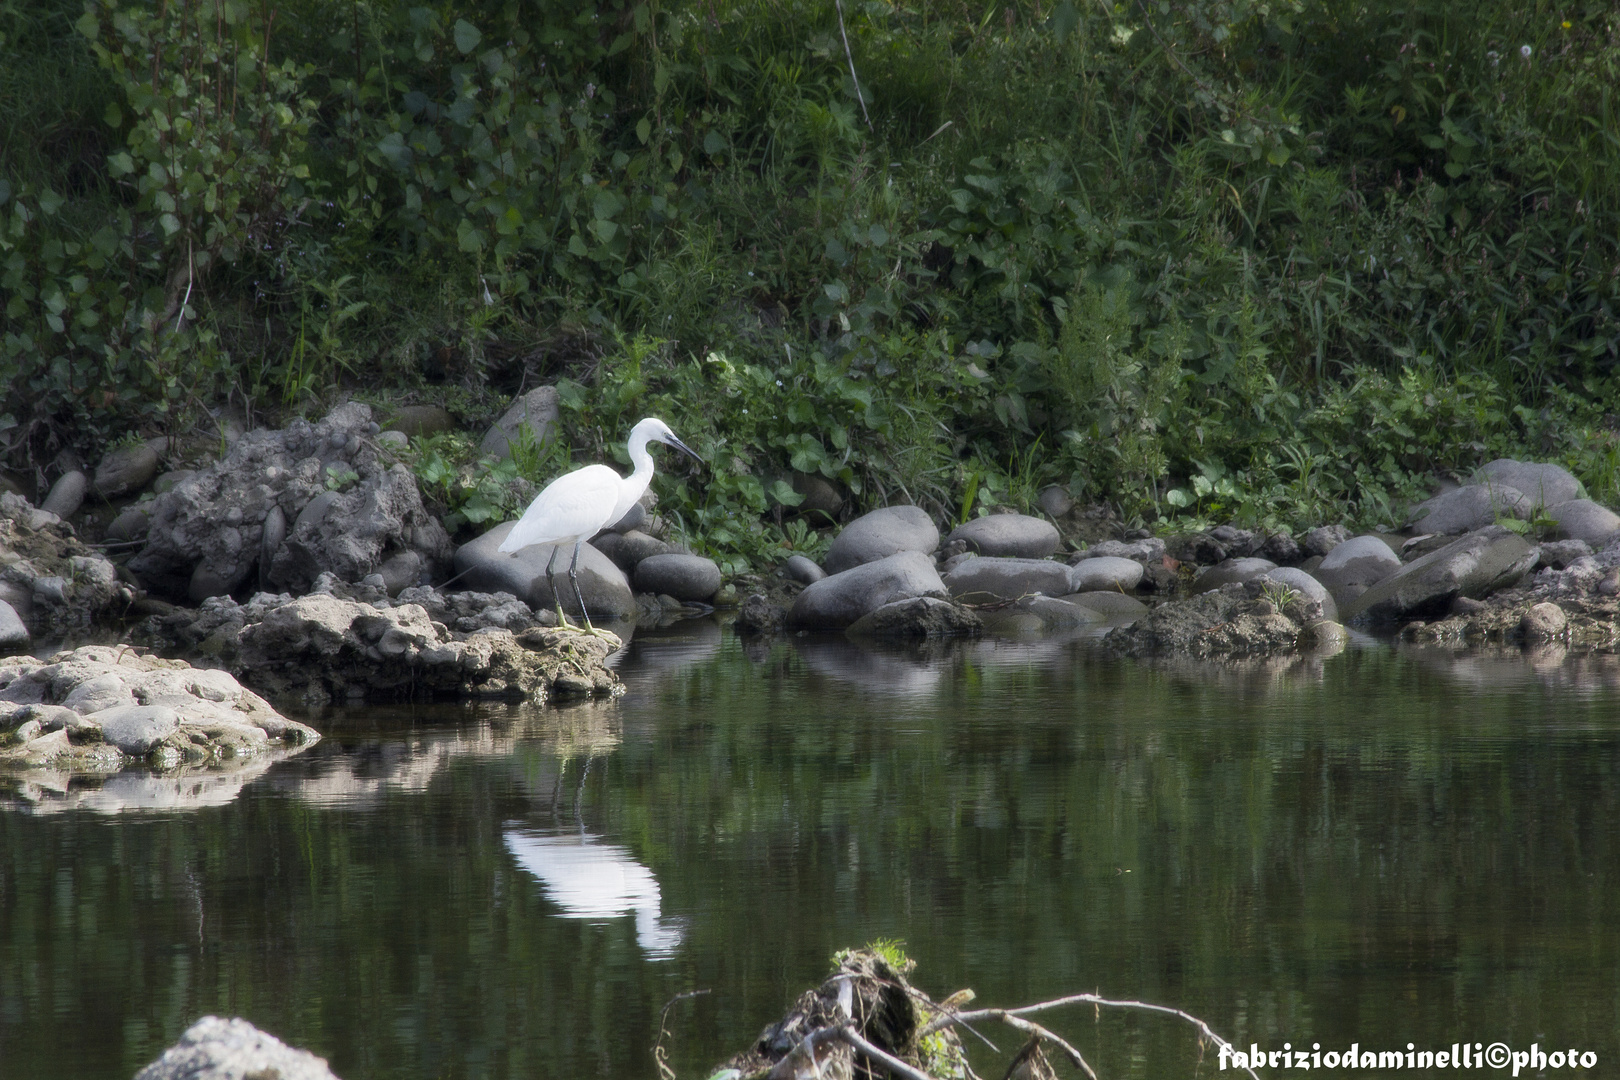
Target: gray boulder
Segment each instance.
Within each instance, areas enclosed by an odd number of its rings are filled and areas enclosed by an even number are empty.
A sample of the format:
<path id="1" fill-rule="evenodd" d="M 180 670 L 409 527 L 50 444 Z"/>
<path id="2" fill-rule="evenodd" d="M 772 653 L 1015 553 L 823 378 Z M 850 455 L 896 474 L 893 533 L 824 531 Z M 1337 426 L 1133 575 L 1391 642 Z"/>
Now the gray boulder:
<path id="1" fill-rule="evenodd" d="M 612 531 L 604 532 L 590 542 L 627 575 L 633 574 L 637 565 L 648 558 L 669 553 L 670 547 L 666 542 L 638 530 L 633 529 L 623 533 Z"/>
<path id="2" fill-rule="evenodd" d="M 1420 532 L 1442 534 L 1457 534 L 1481 529 L 1504 517 L 1527 519 L 1536 503 L 1518 489 L 1508 485 L 1495 483 L 1488 485 L 1470 485 L 1447 491 L 1414 505 L 1409 512 L 1408 521 L 1411 527 Z"/>
<path id="3" fill-rule="evenodd" d="M 558 393 L 554 387 L 544 386 L 528 392 L 515 400 L 497 422 L 488 430 L 480 444 L 480 452 L 502 458 L 510 458 L 513 445 L 527 438 L 536 447 L 542 446 L 549 438 L 559 419 Z"/>
<path id="4" fill-rule="evenodd" d="M 1280 565 L 1290 565 L 1298 563 L 1304 556 L 1301 546 L 1292 536 L 1285 532 L 1277 532 L 1266 537 L 1258 551 L 1260 557 L 1268 559 Z"/>
<path id="5" fill-rule="evenodd" d="M 1045 559 L 1057 550 L 1060 540 L 1059 532 L 1053 524 L 1045 520 L 1020 514 L 995 514 L 970 521 L 952 531 L 944 540 L 947 545 L 958 540 L 964 541 L 967 549 L 985 556 L 1036 559 Z"/>
<path id="6" fill-rule="evenodd" d="M 670 596 L 682 602 L 694 601 L 706 602 L 712 599 L 722 584 L 721 570 L 713 560 L 695 554 L 668 553 L 651 556 L 637 564 L 634 577 L 637 591 Z"/>
<path id="7" fill-rule="evenodd" d="M 788 626 L 810 629 L 846 629 L 864 615 L 894 601 L 926 596 L 948 599 L 948 593 L 929 555 L 919 551 L 902 551 L 829 576 L 807 587 L 795 600 L 787 616 Z"/>
<path id="8" fill-rule="evenodd" d="M 1522 462 L 1507 458 L 1494 460 L 1479 468 L 1474 475 L 1473 484 L 1514 488 L 1528 497 L 1533 507 L 1551 507 L 1567 501 L 1584 498 L 1586 494 L 1584 487 L 1572 474 L 1562 467 L 1551 463 Z"/>
<path id="9" fill-rule="evenodd" d="M 819 475 L 794 472 L 792 476 L 792 488 L 803 499 L 794 509 L 799 515 L 812 515 L 829 523 L 835 521 L 843 506 L 843 498 L 837 487 Z"/>
<path id="10" fill-rule="evenodd" d="M 1043 489 L 1037 500 L 1037 504 L 1040 510 L 1052 518 L 1060 518 L 1067 514 L 1074 509 L 1075 504 L 1074 500 L 1067 490 L 1062 487 L 1054 485 Z"/>
<path id="11" fill-rule="evenodd" d="M 97 465 L 94 476 L 94 490 L 103 498 L 110 499 L 143 490 L 155 477 L 160 463 L 157 450 L 145 443 L 117 448 L 108 452 Z"/>
<path id="12" fill-rule="evenodd" d="M 827 574 L 820 566 L 806 556 L 800 555 L 792 555 L 783 564 L 782 569 L 788 577 L 805 585 L 810 585 L 825 578 Z"/>
<path id="13" fill-rule="evenodd" d="M 31 636 L 27 626 L 10 603 L 0 598 L 0 653 L 7 653 L 24 648 L 30 643 Z"/>
<path id="14" fill-rule="evenodd" d="M 907 551 L 931 553 L 939 546 L 939 531 L 925 511 L 915 506 L 899 505 L 875 510 L 856 519 L 843 529 L 831 545 L 824 561 L 824 567 L 829 575 L 835 576 L 854 567 L 886 558 L 897 553 Z"/>
<path id="15" fill-rule="evenodd" d="M 1099 626 L 1109 621 L 1107 616 L 1087 606 L 1071 603 L 1059 598 L 1044 596 L 1028 596 L 1008 605 L 984 612 L 982 617 L 985 633 L 1006 637 L 1025 637 L 1050 635 L 1092 626 Z"/>
<path id="16" fill-rule="evenodd" d="M 553 594 L 545 576 L 546 564 L 556 550 L 555 574 L 564 612 L 575 618 L 581 617 L 567 571 L 573 557 L 573 545 L 532 545 L 510 554 L 498 552 L 499 546 L 516 523 L 507 521 L 457 549 L 453 560 L 457 573 L 463 574 L 467 587 L 489 592 L 509 592 L 537 611 L 554 608 Z M 581 544 L 577 574 L 581 594 L 593 620 L 623 619 L 633 615 L 636 610 L 632 590 L 624 572 L 592 545 Z"/>
<path id="17" fill-rule="evenodd" d="M 1302 547 L 1307 557 L 1324 557 L 1340 544 L 1349 539 L 1349 533 L 1346 527 L 1342 525 L 1315 527 L 1306 533 Z"/>
<path id="18" fill-rule="evenodd" d="M 1336 623 L 1339 619 L 1338 606 L 1331 592 L 1321 581 L 1301 569 L 1290 567 L 1280 567 L 1263 573 L 1258 579 L 1263 582 L 1274 582 L 1301 595 L 1308 601 L 1319 605 L 1322 617 Z"/>
<path id="19" fill-rule="evenodd" d="M 168 736 L 179 730 L 180 715 L 173 709 L 162 706 L 130 705 L 113 707 L 86 714 L 86 719 L 100 726 L 105 741 L 131 757 L 140 758 L 146 755 Z"/>
<path id="20" fill-rule="evenodd" d="M 65 520 L 71 517 L 82 505 L 88 485 L 87 476 L 80 470 L 71 470 L 62 475 L 54 484 L 39 508 L 48 513 L 54 514 Z"/>
<path id="21" fill-rule="evenodd" d="M 1142 579 L 1144 571 L 1142 563 L 1133 559 L 1124 557 L 1099 556 L 1075 562 L 1070 568 L 1068 574 L 1068 591 L 1077 593 L 1104 590 L 1127 592 L 1135 589 Z"/>
<path id="22" fill-rule="evenodd" d="M 1546 514 L 1558 522 L 1554 535 L 1560 539 L 1584 541 L 1594 549 L 1601 549 L 1620 532 L 1620 515 L 1588 499 L 1578 498 L 1550 506 Z"/>
<path id="23" fill-rule="evenodd" d="M 263 583 L 291 591 L 306 591 L 320 574 L 329 571 L 350 582 L 374 573 L 393 555 L 414 550 L 428 567 L 439 569 L 451 558 L 451 544 L 440 523 L 426 510 L 409 469 L 383 461 L 371 436 L 371 412 L 365 404 L 351 403 L 336 407 L 317 424 L 298 419 L 279 431 L 259 430 L 242 435 L 223 460 L 176 483 L 153 501 L 145 545 L 128 565 L 148 588 L 162 595 L 199 599 L 238 590 L 258 565 Z M 285 536 L 272 546 L 276 532 Z"/>
<path id="24" fill-rule="evenodd" d="M 1398 571 L 1402 565 L 1400 557 L 1378 536 L 1362 535 L 1345 541 L 1335 547 L 1322 560 L 1311 576 L 1328 590 L 1341 607 L 1364 591 Z"/>
<path id="25" fill-rule="evenodd" d="M 980 603 L 998 600 L 1009 600 L 1030 595 L 1058 596 L 1075 590 L 1070 586 L 1070 568 L 1062 563 L 1046 560 L 980 556 L 968 559 L 948 572 L 943 579 L 953 598 L 969 602 Z"/>
<path id="26" fill-rule="evenodd" d="M 206 1015 L 190 1027 L 176 1044 L 136 1074 L 135 1080 L 266 1080 L 338 1080 L 328 1067 L 326 1061 L 304 1050 L 290 1047 L 241 1018 L 227 1019 Z"/>
<path id="27" fill-rule="evenodd" d="M 1272 561 L 1256 557 L 1228 558 L 1211 567 L 1198 577 L 1190 591 L 1193 596 L 1229 584 L 1244 582 L 1278 568 Z"/>
<path id="28" fill-rule="evenodd" d="M 108 526 L 105 539 L 111 542 L 123 542 L 143 539 L 149 529 L 150 519 L 148 514 L 149 504 L 140 504 L 125 508 Z"/>
<path id="29" fill-rule="evenodd" d="M 1468 534 L 1445 547 L 1406 565 L 1340 608 L 1344 623 L 1359 619 L 1379 621 L 1444 615 L 1456 596 L 1478 599 L 1518 582 L 1537 563 L 1537 551 L 1520 536 L 1495 524 Z"/>
<path id="30" fill-rule="evenodd" d="M 1579 560 L 1593 555 L 1593 547 L 1582 540 L 1547 541 L 1539 545 L 1539 565 L 1556 570 L 1563 570 Z"/>
<path id="31" fill-rule="evenodd" d="M 895 638 L 931 638 L 979 634 L 983 624 L 978 612 L 930 595 L 892 602 L 864 615 L 853 623 L 845 632 L 852 637 Z"/>

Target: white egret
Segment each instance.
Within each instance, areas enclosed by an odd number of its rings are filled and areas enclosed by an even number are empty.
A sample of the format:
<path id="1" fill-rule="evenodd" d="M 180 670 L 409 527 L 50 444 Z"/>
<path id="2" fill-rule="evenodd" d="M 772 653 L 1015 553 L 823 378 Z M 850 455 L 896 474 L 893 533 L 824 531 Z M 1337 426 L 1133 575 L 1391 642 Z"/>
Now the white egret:
<path id="1" fill-rule="evenodd" d="M 562 627 L 570 625 L 563 613 L 553 574 L 557 551 L 570 540 L 575 545 L 568 572 L 586 629 L 594 633 L 577 579 L 577 566 L 581 545 L 604 528 L 618 522 L 646 491 L 655 468 L 647 447 L 649 442 L 659 442 L 680 450 L 701 463 L 702 459 L 681 441 L 661 419 L 647 417 L 634 426 L 628 440 L 628 452 L 635 469 L 626 478 L 607 465 L 595 464 L 576 469 L 552 481 L 538 494 L 497 550 L 510 554 L 532 545 L 551 543 L 555 545 L 545 571 Z"/>

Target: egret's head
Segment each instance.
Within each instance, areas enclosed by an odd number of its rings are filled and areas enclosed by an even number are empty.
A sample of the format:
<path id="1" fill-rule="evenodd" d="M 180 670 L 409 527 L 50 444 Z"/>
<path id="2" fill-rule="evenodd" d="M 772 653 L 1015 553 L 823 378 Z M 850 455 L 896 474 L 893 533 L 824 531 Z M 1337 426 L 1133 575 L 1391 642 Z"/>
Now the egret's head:
<path id="1" fill-rule="evenodd" d="M 649 417 L 640 421 L 631 432 L 630 441 L 635 442 L 639 437 L 644 440 L 662 443 L 679 450 L 701 464 L 702 460 L 692 449 L 682 442 L 661 419 Z"/>

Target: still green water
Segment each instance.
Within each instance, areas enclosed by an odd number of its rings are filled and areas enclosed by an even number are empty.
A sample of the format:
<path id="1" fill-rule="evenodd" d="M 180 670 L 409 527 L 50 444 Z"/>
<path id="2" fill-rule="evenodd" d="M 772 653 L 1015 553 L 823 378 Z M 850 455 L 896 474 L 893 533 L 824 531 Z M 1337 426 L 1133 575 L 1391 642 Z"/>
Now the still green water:
<path id="1" fill-rule="evenodd" d="M 708 990 L 670 1010 L 672 1063 L 688 1079 L 745 1044 L 826 971 L 833 950 L 879 938 L 904 940 L 919 985 L 938 996 L 972 986 L 983 1004 L 1013 1005 L 1089 989 L 1186 1008 L 1239 1045 L 1442 1049 L 1467 1040 L 1595 1051 L 1598 1077 L 1620 1069 L 1620 666 L 1503 654 L 1464 656 L 1364 644 L 1329 660 L 1228 667 L 1104 662 L 1083 642 L 975 643 L 919 654 L 802 638 L 751 648 L 708 621 L 638 636 L 619 668 L 631 691 L 618 701 L 565 708 L 491 707 L 353 710 L 316 717 L 324 743 L 258 774 L 211 783 L 108 786 L 0 811 L 0 1078 L 128 1079 L 202 1014 L 239 1015 L 326 1058 L 342 1078 L 651 1077 L 660 1008 L 678 992 Z M 1216 1074 L 1187 1027 L 1151 1016 L 1047 1014 L 1108 1079 Z M 1004 1054 L 974 1049 L 979 1073 L 999 1077 Z M 1009 1028 L 984 1030 L 1007 1053 L 1021 1041 Z"/>

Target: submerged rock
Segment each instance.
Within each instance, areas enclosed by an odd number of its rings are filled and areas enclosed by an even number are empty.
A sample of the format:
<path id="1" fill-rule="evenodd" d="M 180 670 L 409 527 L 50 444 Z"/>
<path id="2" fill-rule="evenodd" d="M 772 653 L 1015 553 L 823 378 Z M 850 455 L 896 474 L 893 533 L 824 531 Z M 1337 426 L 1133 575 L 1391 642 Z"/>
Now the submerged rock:
<path id="1" fill-rule="evenodd" d="M 161 768 L 210 766 L 270 754 L 284 755 L 314 744 L 320 736 L 311 728 L 286 718 L 224 671 L 193 668 L 184 662 L 139 653 L 127 647 L 87 646 L 48 658 L 16 657 L 0 662 L 0 732 L 10 731 L 9 746 L 0 749 L 0 767 L 48 768 L 69 771 L 115 772 L 129 764 L 142 763 Z"/>
<path id="2" fill-rule="evenodd" d="M 916 597 L 886 604 L 856 620 L 846 631 L 852 637 L 900 638 L 927 638 L 976 635 L 982 628 L 982 618 L 971 609 L 934 597 Z"/>
<path id="3" fill-rule="evenodd" d="M 1268 582 L 1259 580 L 1230 584 L 1185 600 L 1163 604 L 1129 626 L 1112 629 L 1103 639 L 1106 648 L 1117 655 L 1136 656 L 1179 654 L 1195 657 L 1234 656 L 1287 651 L 1300 647 L 1303 627 L 1321 620 L 1319 605 L 1299 596 L 1282 611 L 1266 596 Z"/>

